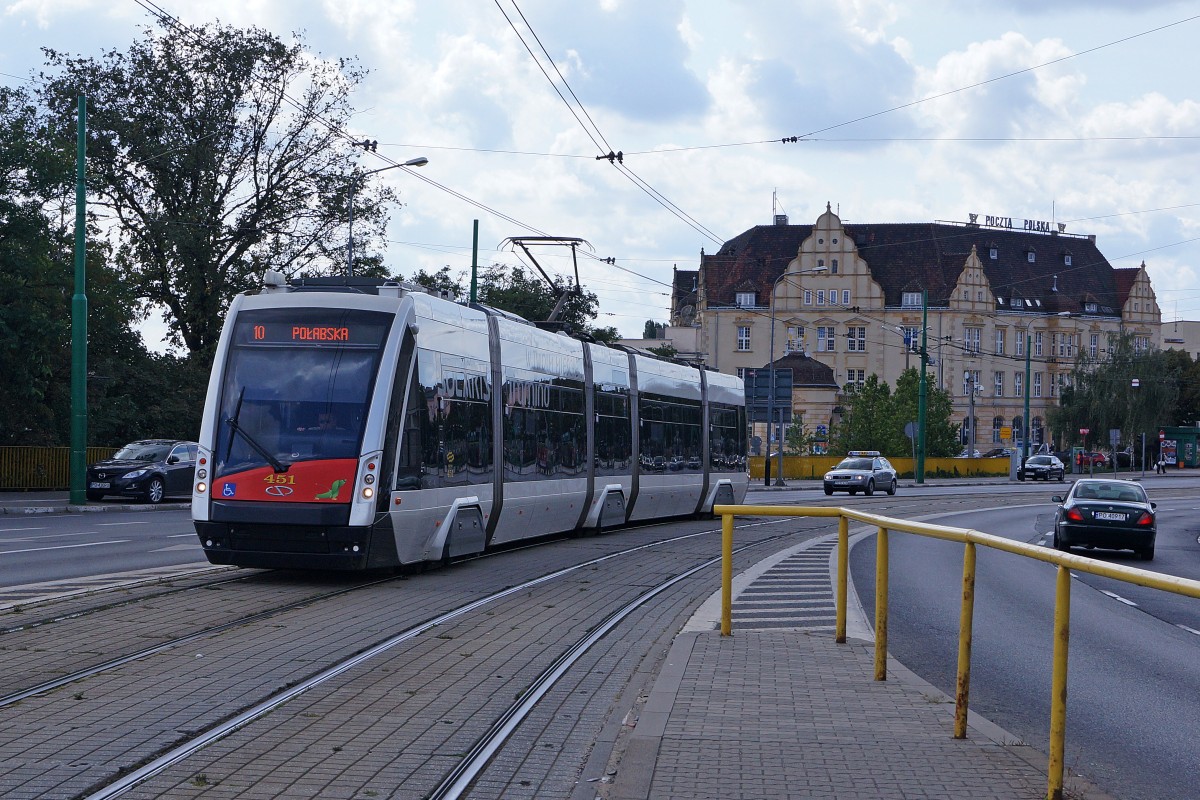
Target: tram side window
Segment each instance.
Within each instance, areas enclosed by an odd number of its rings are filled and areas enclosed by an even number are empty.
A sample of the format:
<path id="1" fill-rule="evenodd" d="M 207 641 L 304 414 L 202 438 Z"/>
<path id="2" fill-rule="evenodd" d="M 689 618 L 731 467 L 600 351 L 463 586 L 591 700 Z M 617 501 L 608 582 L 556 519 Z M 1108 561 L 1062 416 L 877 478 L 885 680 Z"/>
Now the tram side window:
<path id="1" fill-rule="evenodd" d="M 628 470 L 632 456 L 631 426 L 628 396 L 622 393 L 597 391 L 595 397 L 595 431 L 596 441 L 595 448 L 596 470 L 598 474 L 619 474 Z"/>
<path id="2" fill-rule="evenodd" d="M 469 484 L 490 483 L 492 479 L 492 427 L 489 401 L 490 391 L 486 376 L 447 371 L 432 385 L 425 385 L 418 375 L 414 375 L 401 444 L 397 482 L 397 489 L 432 488 Z"/>
<path id="3" fill-rule="evenodd" d="M 743 408 L 730 405 L 713 403 L 710 408 L 710 450 L 711 466 L 714 471 L 736 472 L 745 470 L 745 416 Z"/>
<path id="4" fill-rule="evenodd" d="M 701 409 L 699 401 L 683 400 L 645 393 L 640 400 L 640 437 L 642 469 L 650 472 L 679 471 L 698 471 L 701 467 L 702 440 L 701 425 Z"/>
<path id="5" fill-rule="evenodd" d="M 504 442 L 506 478 L 514 480 L 531 480 L 576 476 L 586 471 L 586 436 L 582 388 L 580 382 L 566 379 L 540 380 L 513 378 L 505 383 Z"/>

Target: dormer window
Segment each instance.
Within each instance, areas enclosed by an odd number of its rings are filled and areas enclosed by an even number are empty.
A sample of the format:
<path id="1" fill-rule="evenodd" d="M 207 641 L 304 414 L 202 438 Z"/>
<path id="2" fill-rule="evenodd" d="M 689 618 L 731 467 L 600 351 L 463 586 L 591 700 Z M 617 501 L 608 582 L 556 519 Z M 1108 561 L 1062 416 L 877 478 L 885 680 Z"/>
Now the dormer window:
<path id="1" fill-rule="evenodd" d="M 989 258 L 992 260 L 998 260 L 998 248 L 994 246 L 989 248 Z"/>
<path id="2" fill-rule="evenodd" d="M 902 307 L 922 307 L 922 294 L 919 292 L 902 292 Z"/>
<path id="3" fill-rule="evenodd" d="M 1072 266 L 1072 255 L 1068 253 L 1063 255 L 1064 261 L 1064 266 Z"/>
<path id="4" fill-rule="evenodd" d="M 1093 302 L 1089 302 L 1084 305 L 1085 312 L 1090 313 L 1096 313 L 1098 308 L 1097 304 Z"/>
<path id="5" fill-rule="evenodd" d="M 1028 263 L 1036 263 L 1036 252 L 1030 249 L 1027 253 L 1027 259 Z"/>
<path id="6" fill-rule="evenodd" d="M 742 308 L 753 307 L 756 305 L 756 292 L 737 292 L 735 296 L 735 301 L 737 306 Z"/>

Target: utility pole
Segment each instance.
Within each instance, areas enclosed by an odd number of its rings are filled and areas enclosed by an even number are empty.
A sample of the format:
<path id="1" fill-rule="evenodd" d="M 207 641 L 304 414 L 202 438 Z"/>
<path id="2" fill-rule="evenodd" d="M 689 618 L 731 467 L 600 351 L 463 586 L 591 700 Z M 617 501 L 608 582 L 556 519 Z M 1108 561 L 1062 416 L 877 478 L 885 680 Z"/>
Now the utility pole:
<path id="1" fill-rule="evenodd" d="M 927 384 L 926 369 L 928 360 L 927 343 L 927 290 L 922 290 L 922 318 L 920 360 L 920 373 L 918 404 L 918 421 L 915 457 L 915 480 L 917 484 L 923 484 L 924 480 L 926 445 L 926 426 Z"/>
<path id="2" fill-rule="evenodd" d="M 1029 448 L 1032 431 L 1029 415 L 1030 411 L 1030 371 L 1031 367 L 1030 354 L 1032 339 L 1027 325 L 1026 332 L 1024 394 L 1023 442 L 1021 463 L 1023 467 L 1029 455 Z"/>
<path id="3" fill-rule="evenodd" d="M 83 505 L 86 501 L 87 379 L 87 316 L 86 275 L 86 185 L 85 181 L 86 133 L 86 97 L 82 95 L 78 96 L 77 144 L 77 169 L 75 237 L 74 245 L 75 281 L 72 303 L 72 368 L 70 482 L 69 500 L 72 505 Z"/>

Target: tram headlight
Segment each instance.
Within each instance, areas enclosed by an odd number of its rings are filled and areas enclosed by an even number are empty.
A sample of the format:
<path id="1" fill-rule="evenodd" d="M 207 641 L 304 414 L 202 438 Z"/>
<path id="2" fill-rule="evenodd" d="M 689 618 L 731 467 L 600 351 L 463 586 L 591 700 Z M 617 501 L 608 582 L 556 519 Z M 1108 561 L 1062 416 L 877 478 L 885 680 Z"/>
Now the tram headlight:
<path id="1" fill-rule="evenodd" d="M 368 474 L 364 476 L 364 483 L 369 485 L 373 484 L 375 480 L 375 476 L 372 474 Z"/>
<path id="2" fill-rule="evenodd" d="M 365 499 L 369 499 L 374 496 L 374 492 L 373 488 L 368 486 L 362 489 L 362 497 Z"/>
<path id="3" fill-rule="evenodd" d="M 204 479 L 207 477 L 207 473 L 205 469 L 198 469 L 196 475 L 197 479 Z"/>
<path id="4" fill-rule="evenodd" d="M 206 492 L 207 487 L 205 482 L 202 481 L 196 484 L 196 492 L 202 494 Z"/>

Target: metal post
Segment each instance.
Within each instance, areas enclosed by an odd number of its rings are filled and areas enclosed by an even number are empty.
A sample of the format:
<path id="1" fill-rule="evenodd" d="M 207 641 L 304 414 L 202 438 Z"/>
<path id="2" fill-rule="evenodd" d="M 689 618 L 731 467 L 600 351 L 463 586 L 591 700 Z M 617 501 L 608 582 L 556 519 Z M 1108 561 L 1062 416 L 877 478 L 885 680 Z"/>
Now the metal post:
<path id="1" fill-rule="evenodd" d="M 875 642 L 874 665 L 874 681 L 886 681 L 888 605 L 888 530 L 879 526 L 877 534 L 875 603 Z"/>
<path id="2" fill-rule="evenodd" d="M 771 297 L 768 364 L 768 368 L 770 372 L 769 391 L 767 406 L 767 450 L 765 463 L 769 463 L 771 456 L 771 449 L 772 427 L 775 423 L 774 413 L 776 385 L 776 370 L 774 362 L 775 304 L 775 290 L 779 283 L 778 279 L 773 286 Z M 777 444 L 780 448 L 779 467 L 774 485 L 779 486 L 785 485 L 782 480 L 782 443 Z M 764 485 L 770 485 L 768 474 L 769 466 L 764 472 Z M 780 280 L 785 276 L 781 275 Z"/>
<path id="3" fill-rule="evenodd" d="M 845 644 L 847 636 L 848 554 L 848 518 L 840 514 L 838 526 L 838 544 L 836 601 L 835 622 L 835 642 Z"/>
<path id="4" fill-rule="evenodd" d="M 1032 433 L 1032 429 L 1030 417 L 1030 375 L 1031 363 L 1030 359 L 1031 345 L 1031 338 L 1028 325 L 1026 326 L 1025 367 L 1024 406 L 1023 433 L 1023 452 L 1021 462 L 1022 468 L 1029 456 L 1030 441 Z"/>
<path id="5" fill-rule="evenodd" d="M 722 601 L 721 636 L 731 636 L 732 572 L 732 560 L 734 517 L 732 513 L 724 513 L 722 517 Z"/>
<path id="6" fill-rule="evenodd" d="M 920 359 L 920 376 L 919 385 L 917 439 L 915 445 L 915 479 L 917 484 L 924 484 L 926 446 L 925 441 L 927 394 L 927 382 L 926 369 L 928 360 L 927 349 L 927 290 L 922 290 L 922 321 Z"/>
<path id="7" fill-rule="evenodd" d="M 79 95 L 77 110 L 77 160 L 76 209 L 74 250 L 75 282 L 72 304 L 72 364 L 71 419 L 70 486 L 69 498 L 71 504 L 81 505 L 86 502 L 87 378 L 87 323 L 86 268 L 86 178 L 85 164 L 86 152 L 86 96 Z"/>
<path id="8" fill-rule="evenodd" d="M 954 739 L 966 739 L 969 708 L 970 667 L 973 629 L 973 611 L 975 584 L 976 562 L 975 544 L 968 541 L 965 545 L 963 568 L 957 679 L 956 686 L 956 702 Z"/>
<path id="9" fill-rule="evenodd" d="M 1047 797 L 1051 800 L 1062 800 L 1064 767 L 1066 720 L 1070 604 L 1070 569 L 1061 563 L 1057 568 L 1052 674 L 1052 686 Z"/>
<path id="10" fill-rule="evenodd" d="M 473 226 L 473 239 L 471 279 L 469 297 L 469 303 L 473 305 L 477 302 L 477 288 L 478 254 L 479 220 L 475 218 Z"/>

